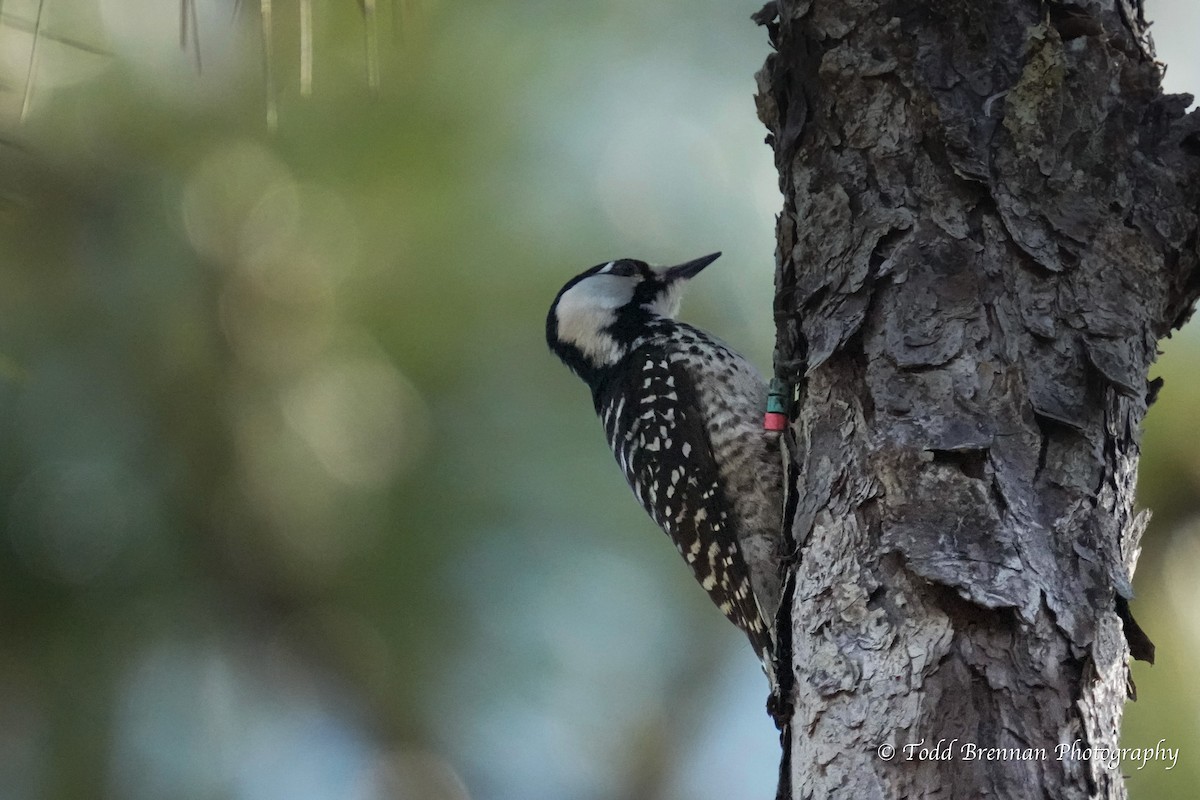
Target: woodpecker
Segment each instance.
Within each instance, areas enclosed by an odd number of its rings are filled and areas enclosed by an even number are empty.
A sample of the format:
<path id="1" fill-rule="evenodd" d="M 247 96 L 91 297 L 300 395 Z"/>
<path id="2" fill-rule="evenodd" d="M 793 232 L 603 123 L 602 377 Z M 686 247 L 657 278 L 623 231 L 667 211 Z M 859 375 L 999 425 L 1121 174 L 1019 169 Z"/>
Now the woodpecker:
<path id="1" fill-rule="evenodd" d="M 763 429 L 763 415 L 769 387 L 755 366 L 716 338 L 676 319 L 684 284 L 721 255 L 716 253 L 672 267 L 656 269 L 639 260 L 621 259 L 594 266 L 568 281 L 555 297 L 546 321 L 548 347 L 589 387 L 610 448 L 640 504 L 671 539 L 712 601 L 748 638 L 774 687 L 772 624 L 781 596 L 782 465 L 777 432 Z"/>

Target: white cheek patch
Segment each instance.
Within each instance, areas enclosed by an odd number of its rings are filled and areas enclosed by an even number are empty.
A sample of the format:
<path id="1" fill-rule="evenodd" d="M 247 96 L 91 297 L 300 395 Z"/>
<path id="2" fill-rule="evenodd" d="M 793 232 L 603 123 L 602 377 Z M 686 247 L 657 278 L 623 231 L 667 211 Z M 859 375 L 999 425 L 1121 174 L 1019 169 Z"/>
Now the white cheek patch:
<path id="1" fill-rule="evenodd" d="M 556 312 L 559 339 L 575 346 L 593 362 L 606 365 L 616 363 L 624 353 L 624 348 L 604 330 L 615 321 L 617 309 L 629 302 L 633 295 L 634 285 L 629 278 L 599 273 L 581 281 L 563 294 L 557 303 Z"/>

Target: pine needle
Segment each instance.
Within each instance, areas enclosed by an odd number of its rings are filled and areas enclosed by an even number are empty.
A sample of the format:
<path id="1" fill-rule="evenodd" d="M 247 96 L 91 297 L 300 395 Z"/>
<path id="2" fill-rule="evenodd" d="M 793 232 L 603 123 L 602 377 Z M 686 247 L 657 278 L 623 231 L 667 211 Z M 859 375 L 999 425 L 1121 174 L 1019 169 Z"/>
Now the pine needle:
<path id="1" fill-rule="evenodd" d="M 278 127 L 278 117 L 277 100 L 273 67 L 273 58 L 272 35 L 273 30 L 272 13 L 272 0 L 260 0 L 260 9 L 266 100 L 266 121 L 268 129 L 273 133 Z"/>
<path id="2" fill-rule="evenodd" d="M 372 94 L 377 94 L 380 86 L 380 74 L 378 44 L 378 26 L 376 0 L 363 0 L 363 7 L 365 34 L 365 42 L 368 86 Z"/>
<path id="3" fill-rule="evenodd" d="M 44 6 L 44 0 L 39 0 L 33 30 L 33 38 L 30 53 L 19 121 L 24 122 L 27 118 L 31 103 L 33 82 L 36 70 L 36 61 L 40 36 L 42 14 Z"/>
<path id="4" fill-rule="evenodd" d="M 300 92 L 303 97 L 309 97 L 312 93 L 313 67 L 313 13 L 312 0 L 300 0 Z"/>
<path id="5" fill-rule="evenodd" d="M 199 37 L 199 31 L 196 0 L 181 0 L 180 9 L 180 47 L 186 53 L 190 45 L 194 55 L 194 62 L 197 73 L 202 72 L 202 67 Z"/>

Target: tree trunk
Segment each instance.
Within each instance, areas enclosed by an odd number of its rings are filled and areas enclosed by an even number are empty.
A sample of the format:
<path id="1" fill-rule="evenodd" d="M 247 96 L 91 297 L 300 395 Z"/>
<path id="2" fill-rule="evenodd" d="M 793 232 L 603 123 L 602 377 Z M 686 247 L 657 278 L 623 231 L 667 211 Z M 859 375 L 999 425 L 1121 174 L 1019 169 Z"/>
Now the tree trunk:
<path id="1" fill-rule="evenodd" d="M 791 632 L 794 716 L 785 736 L 792 762 L 781 778 L 783 797 L 1124 797 L 1121 769 L 1111 762 L 1129 682 L 1128 656 L 1151 658 L 1152 647 L 1128 614 L 1130 582 L 1146 517 L 1133 512 L 1140 424 L 1158 384 L 1146 382 L 1158 340 L 1187 319 L 1199 290 L 1196 211 L 1200 204 L 1200 118 L 1184 114 L 1190 98 L 1163 95 L 1140 7 L 1125 0 L 1082 0 L 1078 3 L 851 0 L 839 3 L 782 0 L 757 14 L 776 48 L 759 76 L 759 110 L 775 152 L 785 206 L 778 221 L 777 374 L 797 389 L 797 412 L 787 438 L 795 492 L 789 529 L 796 542 L 795 591 L 781 625 Z"/>

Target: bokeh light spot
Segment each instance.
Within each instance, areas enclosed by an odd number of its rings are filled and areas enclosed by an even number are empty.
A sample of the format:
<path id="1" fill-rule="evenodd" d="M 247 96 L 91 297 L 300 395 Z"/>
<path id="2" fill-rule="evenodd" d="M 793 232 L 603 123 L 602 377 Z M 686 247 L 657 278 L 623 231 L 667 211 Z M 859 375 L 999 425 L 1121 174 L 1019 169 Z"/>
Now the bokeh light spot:
<path id="1" fill-rule="evenodd" d="M 190 241 L 199 253 L 220 263 L 233 262 L 252 254 L 266 245 L 263 238 L 278 239 L 277 225 L 289 223 L 289 210 L 272 211 L 264 207 L 264 197 L 288 197 L 287 185 L 293 181 L 286 167 L 266 149 L 252 142 L 233 141 L 216 148 L 193 172 L 187 182 L 182 201 L 183 220 Z"/>
<path id="2" fill-rule="evenodd" d="M 311 448 L 329 474 L 351 486 L 380 487 L 393 480 L 420 455 L 424 438 L 425 418 L 417 391 L 387 361 L 367 356 L 358 356 L 319 366 L 289 392 L 284 401 L 284 412 L 289 423 Z"/>
<path id="3" fill-rule="evenodd" d="M 133 476 L 112 462 L 80 460 L 55 463 L 30 473 L 12 495 L 7 528 L 14 548 L 26 566 L 37 574 L 67 583 L 89 583 L 110 570 L 121 554 L 129 550 L 132 543 L 149 539 L 161 523 L 152 493 Z"/>

